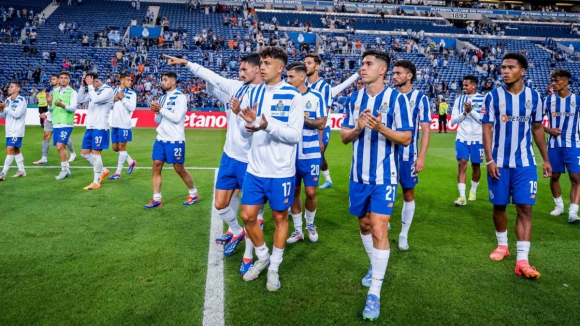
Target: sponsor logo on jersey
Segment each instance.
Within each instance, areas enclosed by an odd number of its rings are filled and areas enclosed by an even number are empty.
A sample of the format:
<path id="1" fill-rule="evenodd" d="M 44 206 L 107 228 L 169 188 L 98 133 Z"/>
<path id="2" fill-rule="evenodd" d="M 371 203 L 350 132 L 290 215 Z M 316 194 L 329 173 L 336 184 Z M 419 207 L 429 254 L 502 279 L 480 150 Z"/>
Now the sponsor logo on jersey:
<path id="1" fill-rule="evenodd" d="M 532 117 L 530 116 L 508 116 L 504 114 L 501 116 L 502 122 L 506 123 L 507 122 L 528 122 L 532 120 Z"/>

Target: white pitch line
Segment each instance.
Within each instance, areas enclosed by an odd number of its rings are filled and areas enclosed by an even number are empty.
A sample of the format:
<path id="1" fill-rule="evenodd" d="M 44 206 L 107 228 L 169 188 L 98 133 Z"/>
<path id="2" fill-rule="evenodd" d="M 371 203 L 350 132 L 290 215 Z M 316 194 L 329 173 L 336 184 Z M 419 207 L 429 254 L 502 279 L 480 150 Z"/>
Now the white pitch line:
<path id="1" fill-rule="evenodd" d="M 215 243 L 214 239 L 222 235 L 223 231 L 223 222 L 213 205 L 215 201 L 215 191 L 212 203 L 211 226 L 209 240 L 209 247 L 207 269 L 205 292 L 203 326 L 221 326 L 225 325 L 224 314 L 224 281 L 223 258 L 223 247 Z M 214 184 L 217 179 L 218 169 L 215 169 L 215 175 Z"/>
<path id="2" fill-rule="evenodd" d="M 54 166 L 38 165 L 35 165 L 31 166 L 25 166 L 25 169 L 59 169 L 62 167 L 60 166 Z M 216 170 L 216 168 L 210 167 L 185 167 L 186 170 Z M 93 166 L 86 165 L 88 166 L 71 166 L 68 168 L 73 169 L 93 169 Z M 150 170 L 153 168 L 149 166 L 145 167 L 136 167 L 133 169 L 146 170 Z M 169 166 L 165 166 L 164 169 L 173 169 L 173 167 Z"/>

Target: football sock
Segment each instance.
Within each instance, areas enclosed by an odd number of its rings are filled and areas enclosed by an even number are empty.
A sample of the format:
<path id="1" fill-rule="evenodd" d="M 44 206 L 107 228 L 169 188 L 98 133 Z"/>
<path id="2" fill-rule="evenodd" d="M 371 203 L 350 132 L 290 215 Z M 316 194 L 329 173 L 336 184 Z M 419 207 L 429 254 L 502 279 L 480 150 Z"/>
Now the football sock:
<path id="1" fill-rule="evenodd" d="M 44 140 L 42 146 L 42 159 L 45 160 L 47 159 L 48 152 L 49 150 L 50 144 L 48 140 Z"/>
<path id="2" fill-rule="evenodd" d="M 237 236 L 241 234 L 243 230 L 243 228 L 239 225 L 236 214 L 229 205 L 226 208 L 218 210 L 217 211 L 223 221 L 228 225 L 234 236 Z"/>
<path id="3" fill-rule="evenodd" d="M 309 224 L 314 224 L 315 214 L 316 214 L 316 210 L 312 211 L 312 212 L 305 209 L 305 215 L 306 223 Z"/>
<path id="4" fill-rule="evenodd" d="M 508 234 L 507 230 L 503 232 L 497 232 L 496 230 L 496 235 L 498 243 L 498 246 L 508 246 Z"/>
<path id="5" fill-rule="evenodd" d="M 265 242 L 264 243 L 263 245 L 259 247 L 255 247 L 255 251 L 256 255 L 260 261 L 268 261 L 270 257 L 269 252 L 268 254 L 268 249 Z"/>
<path id="6" fill-rule="evenodd" d="M 414 215 L 415 209 L 415 202 L 414 200 L 410 202 L 404 202 L 402 212 L 402 227 L 401 231 L 400 236 L 408 237 L 408 232 L 411 226 Z"/>
<path id="7" fill-rule="evenodd" d="M 94 159 L 91 153 L 87 154 L 82 154 L 81 152 L 81 156 L 91 165 L 95 164 L 94 163 Z"/>
<path id="8" fill-rule="evenodd" d="M 466 188 L 466 184 L 464 183 L 458 183 L 458 187 L 459 193 L 461 198 L 466 198 L 465 192 Z"/>
<path id="9" fill-rule="evenodd" d="M 526 260 L 527 262 L 529 253 L 530 247 L 530 242 L 528 241 L 517 241 L 517 257 L 516 261 L 525 260 Z"/>
<path id="10" fill-rule="evenodd" d="M 324 170 L 326 171 L 322 171 L 322 173 L 326 181 L 331 182 L 332 182 L 330 175 L 330 174 L 329 170 Z"/>
<path id="11" fill-rule="evenodd" d="M 380 293 L 384 277 L 387 269 L 390 253 L 390 249 L 384 250 L 380 250 L 373 247 L 372 254 L 372 274 L 371 285 L 368 294 L 373 294 L 380 298 Z"/>
<path id="12" fill-rule="evenodd" d="M 472 180 L 471 183 L 471 187 L 470 191 L 471 193 L 475 193 L 477 192 L 477 188 L 479 184 L 479 182 L 476 182 Z"/>
<path id="13" fill-rule="evenodd" d="M 569 213 L 572 214 L 577 215 L 579 207 L 577 204 L 573 204 L 571 203 L 569 207 Z M 18 157 L 17 158 L 18 160 Z"/>
<path id="14" fill-rule="evenodd" d="M 162 198 L 161 193 L 154 193 L 153 198 L 153 200 L 160 201 Z"/>
<path id="15" fill-rule="evenodd" d="M 279 249 L 275 247 L 273 247 L 272 254 L 270 260 L 270 265 L 268 270 L 278 272 L 278 269 L 283 260 L 283 255 L 284 249 Z"/>
<path id="16" fill-rule="evenodd" d="M 243 256 L 244 262 L 246 262 L 246 263 L 252 260 L 253 260 L 253 252 L 254 246 L 249 236 L 246 236 L 245 243 L 245 250 Z"/>
<path id="17" fill-rule="evenodd" d="M 189 196 L 194 196 L 198 194 L 196 193 L 198 193 L 196 188 L 195 187 L 191 189 L 189 189 Z"/>
<path id="18" fill-rule="evenodd" d="M 236 214 L 237 217 L 239 210 L 239 195 L 235 193 L 234 193 L 231 198 L 229 205 Z"/>
<path id="19" fill-rule="evenodd" d="M 73 143 L 72 140 L 69 139 L 67 143 L 67 146 L 70 152 L 70 153 L 74 153 Z"/>
<path id="20" fill-rule="evenodd" d="M 7 155 L 5 159 L 4 167 L 3 168 L 2 172 L 5 176 L 8 171 L 10 167 L 14 160 L 14 155 Z"/>
<path id="21" fill-rule="evenodd" d="M 134 160 L 129 156 L 128 152 L 125 151 L 126 157 L 126 161 L 128 165 L 134 164 L 133 163 Z"/>
<path id="22" fill-rule="evenodd" d="M 121 174 L 125 161 L 126 161 L 127 153 L 126 151 L 119 151 L 118 153 L 119 157 L 118 158 L 118 162 L 117 169 L 115 173 L 120 174 Z"/>
<path id="23" fill-rule="evenodd" d="M 102 160 L 100 155 L 95 155 L 93 158 L 94 182 L 93 180 L 94 183 L 100 184 L 100 177 L 103 169 L 103 165 Z"/>
<path id="24" fill-rule="evenodd" d="M 302 214 L 301 212 L 297 214 L 292 214 L 292 218 L 294 226 L 294 229 L 297 230 L 302 231 L 302 224 L 303 226 L 302 218 Z"/>
<path id="25" fill-rule="evenodd" d="M 555 205 L 559 207 L 563 207 L 564 205 L 564 203 L 562 198 L 561 196 L 557 198 L 554 198 Z"/>
<path id="26" fill-rule="evenodd" d="M 15 160 L 17 164 L 19 173 L 20 172 L 25 172 L 24 164 L 23 160 L 24 161 L 22 153 L 19 153 L 19 154 L 15 156 Z M 576 210 L 577 212 L 577 207 Z"/>
<path id="27" fill-rule="evenodd" d="M 363 244 L 365 250 L 368 255 L 370 261 L 372 261 L 372 257 L 373 243 L 372 234 L 364 235 L 361 232 L 361 237 Z"/>
<path id="28" fill-rule="evenodd" d="M 68 162 L 61 162 L 61 171 L 67 171 L 68 169 Z"/>

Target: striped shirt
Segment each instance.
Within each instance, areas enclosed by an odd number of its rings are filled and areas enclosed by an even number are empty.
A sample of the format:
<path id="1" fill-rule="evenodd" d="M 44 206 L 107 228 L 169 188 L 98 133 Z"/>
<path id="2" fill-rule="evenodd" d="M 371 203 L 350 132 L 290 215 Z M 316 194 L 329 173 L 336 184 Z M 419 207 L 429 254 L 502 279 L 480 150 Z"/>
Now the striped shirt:
<path id="1" fill-rule="evenodd" d="M 554 94 L 545 99 L 544 106 L 551 128 L 557 128 L 561 129 L 561 134 L 556 137 L 549 135 L 548 140 L 548 148 L 580 148 L 579 125 L 579 113 L 578 106 L 580 103 L 580 96 L 572 93 L 567 98 L 561 98 Z"/>
<path id="2" fill-rule="evenodd" d="M 243 98 L 241 108 L 251 108 L 256 110 L 256 119 L 253 124 L 259 125 L 263 114 L 268 123 L 266 129 L 252 133 L 245 129 L 246 121 L 240 121 L 240 130 L 243 137 L 250 138 L 250 147 L 248 155 L 248 163 L 247 172 L 255 176 L 263 178 L 286 178 L 295 176 L 296 171 L 295 166 L 297 145 L 301 138 L 304 121 L 304 108 L 302 96 L 298 90 L 283 81 L 271 86 L 263 84 L 253 87 L 248 94 Z"/>
<path id="3" fill-rule="evenodd" d="M 403 94 L 407 97 L 412 112 L 412 122 L 414 127 L 411 142 L 408 146 L 398 146 L 399 159 L 403 161 L 415 161 L 419 153 L 418 145 L 419 137 L 419 129 L 421 123 L 431 123 L 429 102 L 426 96 L 421 91 L 414 89 L 407 94 Z"/>
<path id="4" fill-rule="evenodd" d="M 304 124 L 301 141 L 299 142 L 298 151 L 298 160 L 317 159 L 321 159 L 319 130 L 311 127 Z M 304 106 L 304 117 L 310 119 L 314 119 L 328 116 L 327 115 L 324 105 L 324 99 L 320 93 L 309 88 L 303 95 L 302 93 Z"/>
<path id="5" fill-rule="evenodd" d="M 481 120 L 482 116 L 481 112 L 483 107 L 485 96 L 477 93 L 476 94 L 462 95 L 456 98 L 454 104 L 452 112 L 451 124 L 459 123 L 456 136 L 456 139 L 469 145 L 478 143 L 482 144 L 482 129 Z M 464 115 L 465 110 L 463 104 L 468 102 L 471 102 L 472 109 L 470 113 L 466 115 Z"/>
<path id="6" fill-rule="evenodd" d="M 132 127 L 131 118 L 132 120 L 132 115 L 136 108 L 137 95 L 131 88 L 126 88 L 121 91 L 126 95 L 124 99 L 114 102 L 111 123 L 111 127 L 126 129 L 130 129 Z M 119 88 L 113 88 L 114 96 L 116 96 L 120 90 L 120 86 Z"/>
<path id="7" fill-rule="evenodd" d="M 520 94 L 511 94 L 503 86 L 493 90 L 486 95 L 482 111 L 483 115 L 482 123 L 493 124 L 492 147 L 492 157 L 499 168 L 510 168 L 535 166 L 536 164 L 532 143 L 532 123 L 542 123 L 543 117 L 543 103 L 540 95 L 537 91 L 525 86 Z"/>
<path id="8" fill-rule="evenodd" d="M 22 96 L 18 96 L 13 101 L 9 95 L 4 102 L 5 106 L 4 110 L 0 114 L 0 118 L 5 119 L 5 137 L 24 137 L 25 133 L 25 124 L 27 109 L 27 103 L 26 99 Z"/>
<path id="9" fill-rule="evenodd" d="M 332 93 L 330 85 L 322 78 L 319 78 L 317 81 L 311 84 L 306 79 L 306 86 L 309 88 L 319 92 L 323 96 L 325 108 L 329 110 L 332 106 Z"/>
<path id="10" fill-rule="evenodd" d="M 386 138 L 378 132 L 365 127 L 353 142 L 353 153 L 350 176 L 350 181 L 366 184 L 397 184 L 397 159 L 395 149 L 395 143 Z M 379 110 L 382 115 L 382 124 L 393 130 L 402 131 L 413 131 L 412 111 L 406 96 L 391 88 L 386 87 L 383 91 L 375 96 L 369 96 L 364 88 L 352 93 L 349 106 L 346 110 L 342 127 L 354 128 L 360 113 L 369 108 L 376 117 Z"/>
<path id="11" fill-rule="evenodd" d="M 162 107 L 158 114 L 155 115 L 155 121 L 158 125 L 156 130 L 158 135 L 156 139 L 162 141 L 185 141 L 184 128 L 184 122 L 187 109 L 187 99 L 179 90 L 174 90 L 162 96 L 159 101 Z"/>

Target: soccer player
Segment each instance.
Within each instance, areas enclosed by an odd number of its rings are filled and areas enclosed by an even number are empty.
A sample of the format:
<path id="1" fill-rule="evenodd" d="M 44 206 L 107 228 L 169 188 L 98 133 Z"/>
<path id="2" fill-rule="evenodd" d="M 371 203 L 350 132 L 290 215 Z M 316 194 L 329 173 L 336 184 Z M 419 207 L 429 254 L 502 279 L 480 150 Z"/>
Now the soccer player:
<path id="1" fill-rule="evenodd" d="M 327 116 L 332 106 L 332 93 L 330 85 L 322 78 L 319 75 L 320 66 L 322 62 L 320 55 L 316 53 L 308 53 L 303 60 L 307 68 L 307 77 L 306 86 L 321 93 L 325 102 Z M 328 122 L 323 131 L 320 131 L 319 134 L 322 140 L 320 149 L 322 153 L 322 162 L 321 167 L 322 173 L 325 179 L 325 183 L 319 189 L 324 189 L 332 187 L 332 181 L 330 175 L 328 164 L 325 158 L 324 153 L 330 141 L 330 126 Z"/>
<path id="2" fill-rule="evenodd" d="M 223 235 L 215 240 L 218 244 L 227 244 L 224 248 L 224 255 L 229 256 L 233 254 L 241 241 L 246 240 L 246 248 L 240 270 L 241 275 L 246 273 L 253 263 L 253 246 L 250 240 L 245 238 L 245 232 L 237 220 L 239 201 L 237 190 L 242 188 L 248 160 L 249 140 L 240 136 L 239 102 L 252 88 L 263 83 L 260 73 L 260 56 L 256 52 L 242 57 L 239 69 L 239 80 L 227 79 L 198 64 L 182 59 L 165 55 L 169 65 L 183 65 L 195 75 L 207 81 L 207 90 L 218 98 L 222 103 L 226 103 L 227 126 L 226 137 L 216 183 L 214 206 L 222 219 L 228 226 L 228 231 Z M 260 223 L 264 219 L 259 215 Z"/>
<path id="3" fill-rule="evenodd" d="M 131 174 L 134 168 L 137 164 L 137 161 L 132 159 L 126 151 L 127 142 L 132 141 L 132 115 L 136 108 L 137 95 L 131 88 L 133 83 L 131 76 L 128 72 L 124 71 L 119 74 L 120 87 L 114 89 L 114 102 L 112 116 L 111 127 L 112 149 L 119 154 L 118 163 L 116 172 L 108 179 L 113 180 L 117 180 L 121 178 L 121 174 L 125 161 L 128 165 L 127 174 Z"/>
<path id="4" fill-rule="evenodd" d="M 568 222 L 572 224 L 580 223 L 578 215 L 578 205 L 580 198 L 580 166 L 578 162 L 580 155 L 579 115 L 578 106 L 580 102 L 580 97 L 570 92 L 568 86 L 572 77 L 570 71 L 563 69 L 557 69 L 551 72 L 551 83 L 553 87 L 554 94 L 546 98 L 544 107 L 549 118 L 550 127 L 544 127 L 545 132 L 549 134 L 548 143 L 548 156 L 553 169 L 550 181 L 550 187 L 556 206 L 550 214 L 557 217 L 564 212 L 564 204 L 561 196 L 562 192 L 559 180 L 562 173 L 568 171 L 571 184 L 569 213 Z"/>
<path id="5" fill-rule="evenodd" d="M 161 97 L 159 101 L 155 101 L 150 104 L 150 108 L 155 114 L 155 121 L 158 125 L 157 130 L 157 136 L 154 143 L 152 155 L 153 165 L 152 179 L 153 189 L 153 199 L 143 207 L 149 209 L 162 206 L 162 198 L 161 194 L 162 176 L 161 174 L 164 163 L 173 164 L 174 169 L 184 182 L 189 190 L 189 194 L 183 205 L 192 205 L 200 199 L 192 177 L 190 173 L 184 168 L 185 152 L 185 145 L 184 122 L 187 109 L 187 99 L 180 91 L 176 90 L 177 74 L 171 70 L 162 74 L 162 87 L 167 93 Z"/>
<path id="6" fill-rule="evenodd" d="M 52 115 L 50 105 L 46 104 L 48 105 L 48 111 L 40 114 L 40 118 L 44 120 L 44 129 L 42 151 L 42 156 L 40 160 L 34 162 L 32 163 L 36 165 L 43 164 L 48 164 L 48 151 L 50 147 L 50 140 L 53 134 L 53 130 Z M 50 78 L 50 83 L 52 88 L 50 92 L 47 93 L 47 102 L 52 99 L 52 92 L 59 87 L 59 79 L 57 75 L 53 74 Z M 67 162 L 73 162 L 76 158 L 76 154 L 74 150 L 72 141 L 70 137 L 66 145 L 70 152 L 70 157 Z"/>
<path id="7" fill-rule="evenodd" d="M 82 189 L 86 190 L 95 190 L 101 188 L 101 184 L 105 178 L 110 173 L 108 169 L 104 168 L 101 155 L 102 150 L 109 148 L 109 113 L 113 106 L 115 96 L 112 88 L 102 82 L 99 78 L 97 73 L 93 72 L 88 72 L 83 80 L 88 89 L 88 93 L 84 94 L 81 90 L 79 94 L 79 103 L 89 102 L 86 121 L 86 131 L 83 139 L 81 155 L 93 166 L 94 174 L 93 182 Z"/>
<path id="8" fill-rule="evenodd" d="M 399 92 L 407 97 L 412 113 L 413 132 L 412 133 L 411 143 L 406 147 L 398 146 L 399 179 L 403 192 L 402 225 L 398 246 L 402 250 L 409 250 L 408 233 L 414 217 L 415 208 L 414 193 L 414 188 L 418 182 L 418 178 L 417 174 L 423 170 L 430 137 L 430 114 L 428 98 L 420 91 L 413 87 L 412 82 L 415 78 L 416 74 L 416 67 L 410 60 L 399 60 L 394 62 L 393 75 L 393 82 Z M 422 130 L 420 152 L 418 147 L 419 137 L 419 126 Z"/>
<path id="9" fill-rule="evenodd" d="M 488 176 L 489 199 L 493 206 L 493 218 L 498 242 L 498 246 L 490 255 L 491 260 L 500 261 L 509 254 L 508 248 L 507 225 L 508 218 L 506 208 L 511 198 L 517 209 L 516 226 L 515 230 L 517 239 L 517 260 L 514 272 L 527 278 L 537 279 L 541 274 L 528 263 L 532 225 L 532 207 L 536 202 L 537 184 L 536 164 L 532 142 L 532 136 L 543 159 L 542 169 L 544 177 L 549 177 L 552 171 L 546 148 L 542 123 L 543 117 L 543 105 L 540 93 L 522 84 L 528 65 L 526 57 L 519 53 L 510 52 L 504 55 L 501 68 L 504 86 L 496 88 L 486 95 L 483 108 L 483 140 Z"/>
<path id="10" fill-rule="evenodd" d="M 306 195 L 305 210 L 306 227 L 310 241 L 314 242 L 318 242 L 318 234 L 314 222 L 317 206 L 316 190 L 319 178 L 321 158 L 319 130 L 323 130 L 326 124 L 327 117 L 324 99 L 320 93 L 307 87 L 305 83 L 307 71 L 306 66 L 300 62 L 294 62 L 287 67 L 287 82 L 298 90 L 302 94 L 304 106 L 304 118 L 302 136 L 298 144 L 298 149 L 296 161 L 296 175 L 294 201 L 291 207 L 293 224 L 295 230 L 286 241 L 291 244 L 304 239 L 302 227 L 302 204 L 300 195 L 301 191 L 301 184 L 303 180 Z"/>
<path id="11" fill-rule="evenodd" d="M 465 191 L 466 189 L 466 174 L 468 161 L 471 159 L 472 167 L 472 173 L 471 188 L 469 194 L 468 200 L 472 201 L 476 200 L 476 193 L 479 183 L 481 175 L 480 163 L 483 162 L 484 152 L 482 142 L 482 137 L 481 110 L 483 105 L 484 95 L 477 93 L 478 77 L 471 75 L 467 75 L 463 77 L 462 87 L 464 91 L 464 95 L 459 96 L 455 100 L 452 112 L 451 124 L 459 124 L 457 131 L 455 144 L 456 152 L 456 158 L 458 162 L 458 177 L 457 175 L 459 194 L 459 198 L 453 203 L 457 206 L 464 206 L 467 204 Z"/>
<path id="12" fill-rule="evenodd" d="M 383 81 L 385 75 L 389 69 L 390 59 L 383 51 L 370 50 L 363 53 L 362 57 L 361 80 L 366 86 L 352 94 L 341 129 L 341 139 L 344 144 L 353 143 L 353 152 L 350 176 L 349 195 L 349 212 L 359 218 L 360 232 L 364 247 L 371 261 L 371 266 L 362 281 L 363 286 L 370 286 L 363 312 L 363 319 L 377 319 L 380 313 L 380 293 L 390 254 L 390 248 L 387 232 L 388 223 L 393 210 L 397 189 L 397 157 L 396 144 L 406 146 L 411 142 L 413 127 L 412 112 L 406 97 L 394 89 L 386 87 Z"/>
<path id="13" fill-rule="evenodd" d="M 61 171 L 55 180 L 61 180 L 67 177 L 71 177 L 71 175 L 66 147 L 73 129 L 74 123 L 74 114 L 78 104 L 77 100 L 78 96 L 77 92 L 69 86 L 70 82 L 70 73 L 66 71 L 61 71 L 58 76 L 59 87 L 54 89 L 51 96 L 46 97 L 50 108 L 52 116 L 52 121 L 54 130 L 53 145 L 55 145 L 61 159 Z"/>
<path id="14" fill-rule="evenodd" d="M 23 160 L 23 156 L 21 152 L 22 142 L 25 132 L 25 121 L 27 106 L 27 101 L 20 93 L 22 87 L 20 83 L 16 82 L 9 83 L 6 101 L 0 104 L 0 118 L 5 119 L 6 151 L 7 154 L 2 171 L 0 174 L 0 181 L 3 181 L 13 161 L 16 160 L 18 172 L 11 177 L 15 178 L 26 176 Z"/>
<path id="15" fill-rule="evenodd" d="M 288 229 L 288 210 L 294 199 L 295 168 L 297 144 L 302 136 L 302 130 L 304 122 L 304 114 L 302 97 L 299 91 L 282 80 L 282 75 L 289 56 L 280 47 L 262 47 L 259 53 L 261 58 L 260 70 L 264 84 L 254 87 L 242 101 L 243 110 L 240 114 L 244 120 L 241 131 L 242 136 L 250 139 L 251 144 L 248 155 L 248 165 L 242 189 L 242 216 L 247 234 L 255 246 L 255 251 L 258 259 L 242 278 L 247 282 L 256 279 L 262 270 L 269 265 L 266 288 L 273 292 L 280 288 L 278 269 L 282 261 Z M 270 205 L 275 226 L 272 255 L 269 254 L 257 217 L 260 207 L 267 200 Z"/>

